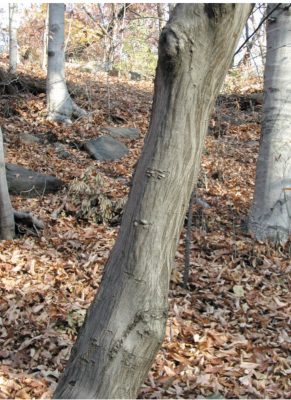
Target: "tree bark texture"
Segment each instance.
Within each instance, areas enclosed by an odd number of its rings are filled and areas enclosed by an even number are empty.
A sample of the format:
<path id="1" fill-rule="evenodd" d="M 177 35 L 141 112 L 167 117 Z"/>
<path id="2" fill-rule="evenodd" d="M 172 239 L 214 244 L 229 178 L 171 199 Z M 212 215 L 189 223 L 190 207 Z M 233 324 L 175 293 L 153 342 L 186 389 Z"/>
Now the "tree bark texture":
<path id="1" fill-rule="evenodd" d="M 0 240 L 8 240 L 13 239 L 15 235 L 15 231 L 14 212 L 11 203 L 8 188 L 6 176 L 5 163 L 4 151 L 3 140 L 3 135 L 0 127 Z"/>
<path id="2" fill-rule="evenodd" d="M 48 119 L 56 121 L 70 123 L 72 116 L 80 117 L 86 113 L 73 102 L 68 91 L 65 79 L 65 64 L 64 41 L 64 13 L 65 7 L 63 3 L 49 3 L 49 27 L 48 50 L 47 92 Z"/>
<path id="3" fill-rule="evenodd" d="M 175 253 L 190 197 L 199 170 L 201 154 L 210 114 L 216 96 L 229 66 L 237 41 L 250 10 L 250 5 L 234 4 L 178 4 L 173 12 L 170 20 L 162 32 L 159 44 L 159 56 L 151 121 L 143 151 L 135 172 L 132 189 L 125 210 L 118 238 L 109 258 L 98 293 L 88 310 L 84 324 L 79 334 L 64 374 L 61 378 L 54 396 L 58 398 L 136 398 L 138 389 L 143 382 L 163 340 L 167 316 L 169 280 Z"/>
<path id="4" fill-rule="evenodd" d="M 290 233 L 291 225 L 291 144 L 290 140 L 291 134 L 291 100 L 290 96 L 291 90 L 291 44 L 291 10 L 282 3 L 270 17 L 267 23 L 267 51 L 264 84 L 264 98 L 262 132 L 259 154 L 257 165 L 254 198 L 249 220 L 249 228 L 258 240 L 269 240 L 282 243 L 286 242 Z M 268 13 L 274 8 L 277 4 L 268 4 Z"/>
<path id="5" fill-rule="evenodd" d="M 14 73 L 16 73 L 17 68 L 18 54 L 17 33 L 17 19 L 18 5 L 15 3 L 10 3 L 9 6 L 9 72 Z"/>

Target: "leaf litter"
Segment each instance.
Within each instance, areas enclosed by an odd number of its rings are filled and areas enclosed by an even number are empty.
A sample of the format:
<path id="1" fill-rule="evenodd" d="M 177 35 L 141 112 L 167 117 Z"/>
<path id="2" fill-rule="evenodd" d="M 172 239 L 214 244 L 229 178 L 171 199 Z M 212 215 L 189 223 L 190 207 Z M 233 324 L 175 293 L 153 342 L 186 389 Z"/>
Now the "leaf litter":
<path id="1" fill-rule="evenodd" d="M 291 398 L 290 315 L 290 244 L 277 248 L 268 244 L 257 242 L 247 233 L 246 224 L 254 187 L 255 165 L 258 149 L 261 107 L 246 111 L 239 108 L 236 102 L 220 101 L 213 115 L 203 155 L 201 171 L 196 192 L 197 201 L 193 208 L 194 216 L 191 240 L 191 267 L 188 289 L 182 287 L 184 260 L 184 229 L 181 236 L 173 268 L 169 297 L 169 315 L 164 342 L 139 394 L 140 398 Z M 12 242 L 0 242 L 0 398 L 37 399 L 50 398 L 65 364 L 88 307 L 98 289 L 105 263 L 118 232 L 118 224 L 108 224 L 106 218 L 94 219 L 90 213 L 91 202 L 83 204 L 84 199 L 68 198 L 68 190 L 64 190 L 58 193 L 31 199 L 12 196 L 14 208 L 30 210 L 46 223 L 42 236 L 27 232 Z M 128 194 L 133 169 L 138 159 L 148 127 L 153 87 L 150 82 L 135 82 L 120 78 L 108 77 L 109 88 L 106 77 L 68 70 L 69 87 L 74 90 L 77 103 L 91 112 L 86 119 L 65 127 L 45 120 L 45 96 L 20 93 L 18 97 L 6 96 L 1 98 L 0 122 L 6 137 L 6 161 L 60 177 L 68 185 L 81 181 L 93 169 L 102 176 L 106 190 L 101 193 L 112 201 L 122 199 Z M 109 112 L 126 126 L 140 128 L 142 138 L 135 140 L 124 140 L 130 150 L 130 155 L 117 162 L 96 162 L 78 148 L 81 141 L 102 135 L 101 127 L 114 124 L 108 120 Z M 40 152 L 38 144 L 21 142 L 20 137 L 24 131 L 44 139 Z M 65 159 L 59 157 L 49 138 L 62 143 L 70 157 Z M 21 73 L 43 79 L 43 72 L 26 64 L 21 69 Z M 230 115 L 243 123 L 221 122 L 222 115 Z M 249 91 L 254 92 L 260 85 L 250 80 Z M 107 95 L 109 89 L 112 103 L 109 111 Z M 247 96 L 247 80 L 242 93 Z"/>

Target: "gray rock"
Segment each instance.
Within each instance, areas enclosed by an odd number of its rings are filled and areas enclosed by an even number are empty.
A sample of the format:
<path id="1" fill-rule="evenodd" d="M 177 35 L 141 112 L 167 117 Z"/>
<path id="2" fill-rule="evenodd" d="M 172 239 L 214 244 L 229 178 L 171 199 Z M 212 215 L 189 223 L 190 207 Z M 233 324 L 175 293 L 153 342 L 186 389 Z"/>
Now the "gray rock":
<path id="1" fill-rule="evenodd" d="M 122 143 L 108 136 L 104 136 L 99 138 L 90 140 L 84 143 L 84 148 L 91 156 L 97 160 L 103 161 L 108 160 L 116 160 L 121 158 L 129 153 L 128 148 Z"/>
<path id="2" fill-rule="evenodd" d="M 97 72 L 99 66 L 98 62 L 94 61 L 90 61 L 88 62 L 84 65 L 80 66 L 80 71 L 87 72 Z"/>
<path id="3" fill-rule="evenodd" d="M 82 65 L 79 63 L 77 63 L 68 61 L 66 62 L 65 63 L 65 67 L 68 68 L 77 69 L 81 69 Z"/>
<path id="4" fill-rule="evenodd" d="M 140 81 L 142 79 L 142 75 L 140 73 L 133 71 L 129 71 L 130 76 L 131 80 Z"/>
<path id="5" fill-rule="evenodd" d="M 31 170 L 12 164 L 6 164 L 6 173 L 9 191 L 10 194 L 15 195 L 20 195 L 26 197 L 37 197 L 49 193 L 53 193 L 61 189 L 64 183 L 59 179 L 55 177 L 41 174 Z"/>
<path id="6" fill-rule="evenodd" d="M 120 75 L 120 71 L 114 68 L 108 71 L 108 75 L 112 77 L 119 77 Z"/>
<path id="7" fill-rule="evenodd" d="M 34 135 L 27 133 L 21 133 L 19 137 L 20 142 L 27 144 L 41 143 L 41 139 L 35 135 Z"/>
<path id="8" fill-rule="evenodd" d="M 196 204 L 202 207 L 202 208 L 206 208 L 207 209 L 211 208 L 211 207 L 207 202 L 200 198 L 196 197 L 194 200 Z"/>
<path id="9" fill-rule="evenodd" d="M 253 140 L 249 141 L 247 141 L 242 144 L 245 146 L 250 147 L 254 147 L 259 146 L 259 141 Z"/>
<path id="10" fill-rule="evenodd" d="M 258 92 L 256 93 L 252 93 L 248 95 L 250 99 L 251 100 L 255 102 L 255 104 L 259 104 L 262 105 L 264 100 L 264 93 L 262 92 Z"/>
<path id="11" fill-rule="evenodd" d="M 246 124 L 247 122 L 244 120 L 235 116 L 223 114 L 221 115 L 222 116 L 218 115 L 218 119 L 220 119 L 220 120 L 237 126 Z"/>
<path id="12" fill-rule="evenodd" d="M 106 133 L 115 138 L 120 138 L 118 137 L 126 138 L 135 139 L 139 138 L 140 134 L 140 132 L 139 130 L 135 128 L 109 127 L 104 127 L 100 130 L 105 133 Z"/>
<path id="13" fill-rule="evenodd" d="M 57 142 L 53 144 L 53 145 L 56 151 L 59 158 L 64 159 L 68 159 L 72 158 L 70 152 L 68 152 L 63 144 L 59 142 Z"/>

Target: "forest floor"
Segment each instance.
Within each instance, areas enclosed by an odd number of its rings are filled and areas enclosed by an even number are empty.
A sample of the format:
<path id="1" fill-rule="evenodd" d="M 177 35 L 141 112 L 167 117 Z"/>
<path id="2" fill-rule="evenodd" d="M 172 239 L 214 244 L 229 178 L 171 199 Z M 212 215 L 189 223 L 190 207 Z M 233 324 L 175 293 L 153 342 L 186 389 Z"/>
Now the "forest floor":
<path id="1" fill-rule="evenodd" d="M 261 90 L 261 82 L 254 78 L 242 79 L 245 85 L 236 85 L 229 77 L 227 88 L 241 97 L 221 96 L 210 123 L 195 200 L 191 242 L 191 267 L 188 289 L 183 289 L 183 281 L 185 229 L 181 236 L 173 268 L 169 296 L 169 315 L 165 339 L 146 381 L 140 391 L 139 398 L 291 398 L 290 375 L 291 371 L 290 344 L 290 243 L 277 248 L 269 244 L 255 242 L 247 232 L 246 225 L 254 188 L 255 166 L 259 145 L 261 107 L 247 100 L 248 94 Z M 66 188 L 59 192 L 31 199 L 12 195 L 13 207 L 18 210 L 28 210 L 45 222 L 45 229 L 41 232 L 25 231 L 15 241 L 1 241 L 0 247 L 0 398 L 50 398 L 66 362 L 87 308 L 92 300 L 100 282 L 103 268 L 118 231 L 118 227 L 77 218 L 74 207 L 65 207 L 56 218 L 55 212 L 68 201 Z M 7 140 L 6 161 L 61 178 L 68 186 L 72 181 L 81 182 L 88 166 L 101 173 L 107 183 L 107 195 L 113 199 L 125 196 L 128 192 L 133 169 L 142 148 L 150 117 L 153 84 L 145 81 L 138 82 L 69 70 L 68 79 L 77 103 L 91 112 L 89 116 L 68 126 L 46 121 L 46 98 L 44 92 L 37 95 L 22 92 L 14 96 L 8 95 L 0 97 L 0 124 Z M 94 162 L 87 154 L 70 144 L 102 135 L 101 127 L 115 125 L 108 119 L 109 115 L 123 126 L 140 128 L 142 138 L 135 140 L 124 140 L 131 154 L 116 162 Z M 25 132 L 61 141 L 71 156 L 62 160 L 49 140 L 43 145 L 23 143 L 19 138 Z M 20 67 L 20 71 L 32 78 L 44 78 L 44 74 L 36 67 L 29 64 Z"/>

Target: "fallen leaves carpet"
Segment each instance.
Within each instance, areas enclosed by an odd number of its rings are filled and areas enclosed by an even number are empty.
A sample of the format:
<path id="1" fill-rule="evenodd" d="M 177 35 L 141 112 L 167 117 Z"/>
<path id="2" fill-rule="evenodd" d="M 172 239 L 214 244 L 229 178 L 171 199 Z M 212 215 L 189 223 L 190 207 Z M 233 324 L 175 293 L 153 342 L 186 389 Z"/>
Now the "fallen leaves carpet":
<path id="1" fill-rule="evenodd" d="M 223 101 L 217 105 L 206 142 L 196 196 L 191 241 L 191 266 L 188 289 L 182 287 L 185 229 L 182 234 L 173 269 L 169 295 L 169 315 L 165 340 L 146 381 L 140 391 L 139 398 L 291 398 L 290 377 L 291 369 L 290 346 L 290 242 L 284 248 L 256 242 L 247 232 L 246 223 L 254 187 L 255 163 L 258 151 L 261 108 L 255 106 L 243 111 L 235 102 L 227 104 Z M 101 279 L 103 268 L 118 231 L 118 227 L 81 220 L 72 214 L 61 212 L 56 219 L 51 217 L 64 201 L 66 193 L 66 189 L 58 193 L 31 199 L 12 196 L 13 208 L 29 210 L 44 221 L 46 226 L 42 234 L 26 231 L 13 242 L 2 241 L 0 247 L 0 398 L 27 399 L 51 398 L 58 379 L 63 370 L 88 306 L 93 299 Z M 86 168 L 93 165 L 108 181 L 112 198 L 122 197 L 128 193 L 131 176 L 142 147 L 149 120 L 153 86 L 148 82 L 135 82 L 122 79 L 69 71 L 68 78 L 78 104 L 91 111 L 90 117 L 66 127 L 45 120 L 46 107 L 44 94 L 32 94 L 24 92 L 14 96 L 1 96 L 0 101 L 0 123 L 7 138 L 6 151 L 7 161 L 59 177 L 67 184 L 81 176 Z M 114 121 L 122 121 L 123 126 L 140 128 L 142 139 L 124 141 L 130 149 L 130 155 L 117 162 L 96 162 L 78 148 L 79 141 L 100 136 L 102 126 L 115 125 Z M 47 139 L 43 145 L 22 143 L 20 137 L 24 131 Z M 53 141 L 60 141 L 71 156 L 61 159 L 53 146 Z M 44 78 L 39 70 L 28 65 L 20 72 Z"/>

